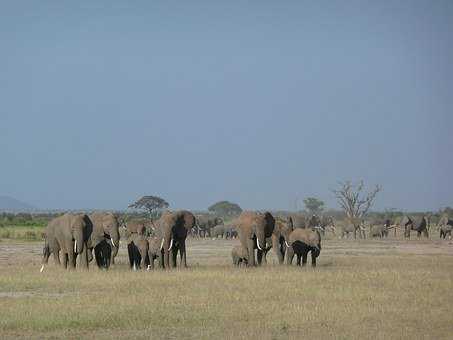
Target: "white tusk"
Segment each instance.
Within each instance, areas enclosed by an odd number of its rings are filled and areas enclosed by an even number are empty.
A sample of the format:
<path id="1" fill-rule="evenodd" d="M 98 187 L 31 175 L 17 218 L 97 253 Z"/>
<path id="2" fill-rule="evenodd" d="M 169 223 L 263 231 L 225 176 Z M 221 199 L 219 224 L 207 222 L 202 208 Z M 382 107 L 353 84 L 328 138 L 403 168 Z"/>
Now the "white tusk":
<path id="1" fill-rule="evenodd" d="M 163 238 L 160 246 L 160 250 L 164 249 L 163 248 L 164 240 L 166 239 Z"/>
<path id="2" fill-rule="evenodd" d="M 114 242 L 112 238 L 111 240 L 112 244 L 115 248 L 116 246 Z"/>
<path id="3" fill-rule="evenodd" d="M 169 252 L 172 248 L 173 243 L 173 239 L 172 237 L 170 244 L 170 246 L 168 250 Z"/>
<path id="4" fill-rule="evenodd" d="M 147 267 L 147 271 L 149 271 L 151 267 L 151 265 L 148 265 Z"/>
<path id="5" fill-rule="evenodd" d="M 135 263 L 134 261 L 133 267 L 133 271 L 137 271 L 137 268 Z"/>
<path id="6" fill-rule="evenodd" d="M 43 272 L 44 268 L 44 264 L 42 264 L 42 268 L 41 266 L 40 272 Z"/>
<path id="7" fill-rule="evenodd" d="M 285 239 L 285 243 L 288 248 L 290 248 L 290 246 Z"/>
<path id="8" fill-rule="evenodd" d="M 77 253 L 77 240 L 75 240 L 74 245 L 74 253 Z"/>
<path id="9" fill-rule="evenodd" d="M 262 247 L 261 249 L 259 242 L 259 240 L 257 237 L 257 245 L 258 249 L 262 251 Z"/>

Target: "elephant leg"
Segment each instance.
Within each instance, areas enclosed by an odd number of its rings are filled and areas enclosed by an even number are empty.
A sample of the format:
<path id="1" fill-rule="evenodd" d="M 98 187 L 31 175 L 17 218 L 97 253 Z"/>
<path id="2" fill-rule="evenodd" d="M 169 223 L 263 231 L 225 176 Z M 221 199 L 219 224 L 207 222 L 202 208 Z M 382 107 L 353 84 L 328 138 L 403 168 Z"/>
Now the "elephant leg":
<path id="1" fill-rule="evenodd" d="M 101 246 L 99 243 L 94 249 L 95 256 L 95 260 L 98 267 L 98 268 L 102 268 L 103 267 L 103 263 L 102 254 Z"/>
<path id="2" fill-rule="evenodd" d="M 312 251 L 311 250 L 312 265 L 312 267 L 316 267 L 316 257 L 317 257 L 315 253 Z"/>
<path id="3" fill-rule="evenodd" d="M 84 248 L 81 254 L 79 254 L 79 258 L 78 265 L 79 267 L 84 269 L 88 269 L 88 252 L 89 252 L 87 247 L 85 243 L 84 246 Z"/>
<path id="4" fill-rule="evenodd" d="M 354 229 L 354 238 L 355 240 L 357 235 L 356 234 L 356 229 Z"/>
<path id="5" fill-rule="evenodd" d="M 53 256 L 55 265 L 61 266 L 59 265 L 61 265 L 60 258 L 60 252 L 59 250 L 55 250 L 53 253 Z"/>
<path id="6" fill-rule="evenodd" d="M 258 249 L 257 252 L 257 261 L 258 265 L 261 265 L 262 263 L 264 253 L 263 251 Z"/>
<path id="7" fill-rule="evenodd" d="M 171 262 L 171 266 L 172 268 L 176 268 L 177 264 L 176 261 L 177 263 L 177 256 L 178 248 L 174 247 L 173 246 L 172 251 L 171 256 L 172 254 Z"/>
<path id="8" fill-rule="evenodd" d="M 287 259 L 287 265 L 291 265 L 294 257 L 294 249 L 290 246 L 287 251 L 287 255 L 286 253 Z"/>
<path id="9" fill-rule="evenodd" d="M 296 265 L 299 266 L 301 265 L 301 254 L 297 253 L 296 255 L 297 257 L 296 261 Z"/>
<path id="10" fill-rule="evenodd" d="M 254 240 L 252 239 L 248 239 L 247 241 L 248 259 L 248 265 L 253 267 L 254 266 L 256 265 L 254 250 L 254 245 L 255 247 Z"/>
<path id="11" fill-rule="evenodd" d="M 304 249 L 303 253 L 302 254 L 302 266 L 305 266 L 307 262 L 307 259 L 308 251 Z"/>
<path id="12" fill-rule="evenodd" d="M 169 255 L 170 251 L 168 249 L 164 249 L 164 255 L 163 253 L 164 263 L 164 267 L 167 269 L 171 268 L 170 267 Z"/>
<path id="13" fill-rule="evenodd" d="M 188 268 L 187 267 L 186 251 L 186 247 L 185 242 L 186 241 L 181 242 L 180 253 L 181 258 L 180 267 Z"/>
<path id="14" fill-rule="evenodd" d="M 67 253 L 63 252 L 62 253 L 62 258 L 63 266 L 66 270 L 67 269 L 68 263 L 68 257 Z"/>
<path id="15" fill-rule="evenodd" d="M 127 246 L 128 248 L 128 253 L 130 268 L 133 268 L 134 260 L 132 245 L 130 242 Z"/>
<path id="16" fill-rule="evenodd" d="M 69 251 L 68 254 L 68 261 L 70 268 L 70 269 L 74 269 L 76 266 L 76 262 L 75 264 L 76 257 L 75 259 L 76 254 L 72 251 Z"/>

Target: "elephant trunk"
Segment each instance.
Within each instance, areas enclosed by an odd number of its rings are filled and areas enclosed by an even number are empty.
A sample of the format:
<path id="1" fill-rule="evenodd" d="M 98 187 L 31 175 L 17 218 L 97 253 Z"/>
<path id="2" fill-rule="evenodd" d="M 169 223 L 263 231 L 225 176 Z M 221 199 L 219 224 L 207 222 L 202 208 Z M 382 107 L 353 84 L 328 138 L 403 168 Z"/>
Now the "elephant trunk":
<path id="1" fill-rule="evenodd" d="M 116 249 L 116 253 L 117 253 L 119 246 L 119 238 L 120 240 L 119 230 L 117 229 L 110 232 L 110 239 L 114 248 Z"/>
<path id="2" fill-rule="evenodd" d="M 84 245 L 84 241 L 83 232 L 81 231 L 77 233 L 74 238 L 75 239 L 74 244 L 74 253 L 79 254 L 81 254 L 83 251 Z"/>
<path id="3" fill-rule="evenodd" d="M 255 234 L 256 236 L 256 238 L 257 246 L 260 251 L 264 251 L 264 250 L 266 246 L 266 241 L 265 237 L 264 230 L 257 230 Z"/>

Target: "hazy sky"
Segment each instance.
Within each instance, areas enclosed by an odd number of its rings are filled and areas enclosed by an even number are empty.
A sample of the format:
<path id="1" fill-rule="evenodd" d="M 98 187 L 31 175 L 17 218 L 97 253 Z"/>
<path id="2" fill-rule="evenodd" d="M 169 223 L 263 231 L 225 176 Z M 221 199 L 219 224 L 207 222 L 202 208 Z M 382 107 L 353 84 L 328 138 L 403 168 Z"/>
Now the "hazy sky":
<path id="1" fill-rule="evenodd" d="M 124 208 L 141 194 L 158 194 L 178 208 L 203 209 L 218 200 L 229 199 L 249 209 L 294 209 L 294 199 L 313 195 L 323 198 L 331 208 L 337 206 L 329 190 L 340 180 L 364 180 L 368 185 L 381 184 L 383 188 L 375 208 L 395 207 L 401 209 L 429 210 L 453 204 L 453 1 L 427 1 L 163 1 L 159 2 L 93 1 L 10 1 L 0 3 L 0 194 L 13 196 L 41 208 Z"/>

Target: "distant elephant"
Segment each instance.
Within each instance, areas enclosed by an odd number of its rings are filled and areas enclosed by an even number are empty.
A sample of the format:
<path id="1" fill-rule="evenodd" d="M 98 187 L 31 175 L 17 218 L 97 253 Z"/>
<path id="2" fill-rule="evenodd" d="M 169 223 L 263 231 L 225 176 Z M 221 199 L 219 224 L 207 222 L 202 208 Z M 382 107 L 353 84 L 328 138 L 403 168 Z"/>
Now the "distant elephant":
<path id="1" fill-rule="evenodd" d="M 406 215 L 405 215 L 400 222 L 400 226 L 404 227 L 404 234 L 405 238 L 410 238 L 410 234 L 411 230 L 417 231 L 417 237 L 420 237 L 422 233 L 427 239 L 429 236 L 427 227 L 428 225 L 428 221 L 426 216 L 423 216 L 417 220 Z"/>
<path id="2" fill-rule="evenodd" d="M 438 224 L 440 228 L 440 238 L 441 238 L 445 239 L 448 234 L 449 238 L 450 240 L 453 228 L 453 220 L 448 217 L 448 215 L 444 214 L 439 221 Z"/>
<path id="3" fill-rule="evenodd" d="M 306 226 L 309 228 L 315 229 L 319 229 L 321 224 L 321 219 L 315 214 L 313 214 L 307 221 Z"/>
<path id="4" fill-rule="evenodd" d="M 389 236 L 388 235 L 388 224 L 384 223 L 385 224 L 374 224 L 370 225 L 370 232 L 369 236 L 372 237 L 377 237 L 381 238 Z"/>
<path id="5" fill-rule="evenodd" d="M 240 245 L 238 246 L 233 247 L 231 254 L 233 263 L 233 265 L 238 266 L 240 266 L 242 264 L 248 265 L 248 258 L 247 249 L 244 248 Z"/>
<path id="6" fill-rule="evenodd" d="M 218 225 L 223 225 L 224 223 L 223 219 L 219 217 L 215 216 L 207 215 L 200 215 L 196 217 L 196 224 L 198 231 L 198 236 L 203 237 L 211 237 L 211 228 Z"/>
<path id="7" fill-rule="evenodd" d="M 291 217 L 289 217 L 286 222 L 280 219 L 275 219 L 275 225 L 274 230 L 271 237 L 272 239 L 272 246 L 280 264 L 283 264 L 286 251 L 289 246 L 288 241 L 290 235 L 294 228 L 293 221 Z"/>
<path id="8" fill-rule="evenodd" d="M 258 265 L 261 265 L 263 254 L 266 247 L 266 238 L 271 237 L 275 226 L 275 219 L 269 212 L 261 213 L 246 211 L 239 216 L 233 224 L 236 226 L 241 244 L 248 252 L 248 266 L 256 266 L 254 249 L 257 249 L 257 257 Z"/>
<path id="9" fill-rule="evenodd" d="M 366 228 L 362 225 L 362 221 L 358 218 L 347 218 L 342 228 L 342 233 L 341 237 L 344 238 L 346 235 L 348 238 L 350 233 L 353 233 L 355 240 L 357 237 L 357 230 L 359 233 L 359 237 L 365 239 L 366 237 Z"/>
<path id="10" fill-rule="evenodd" d="M 164 263 L 164 267 L 168 269 L 172 267 L 176 267 L 176 261 L 178 250 L 180 254 L 180 265 L 186 267 L 187 267 L 186 252 L 186 245 L 185 243 L 188 232 L 195 226 L 195 216 L 189 211 L 181 210 L 183 211 L 171 212 L 164 212 L 161 217 L 156 223 L 159 233 L 163 239 Z M 172 261 L 170 261 L 170 251 L 172 254 Z"/>
<path id="11" fill-rule="evenodd" d="M 118 252 L 120 236 L 119 231 L 119 222 L 117 216 L 111 213 L 105 213 L 99 212 L 90 214 L 89 217 L 93 225 L 93 230 L 89 239 L 88 244 L 90 253 L 94 249 L 96 262 L 99 268 L 109 268 L 110 264 L 114 264 L 114 259 Z"/>
<path id="12" fill-rule="evenodd" d="M 64 268 L 75 268 L 77 255 L 81 258 L 80 264 L 84 267 L 88 268 L 87 241 L 92 231 L 92 225 L 90 220 L 86 214 L 71 214 L 67 213 L 51 220 L 48 224 L 45 230 L 45 245 L 43 249 L 43 255 L 41 271 L 42 272 L 46 263 L 47 265 L 50 254 L 53 254 L 55 264 L 60 265 L 60 250 L 62 253 Z"/>
<path id="13" fill-rule="evenodd" d="M 163 257 L 163 239 L 162 237 L 158 237 L 154 237 L 148 238 L 149 247 L 148 254 L 149 262 L 148 269 L 153 269 L 155 268 L 154 263 L 155 260 L 157 260 L 159 265 L 159 267 L 164 268 Z"/>
<path id="14" fill-rule="evenodd" d="M 238 237 L 238 233 L 235 226 L 230 225 L 226 225 L 225 238 L 232 238 L 230 239 L 236 238 Z"/>
<path id="15" fill-rule="evenodd" d="M 218 238 L 219 236 L 223 238 L 224 238 L 225 234 L 226 236 L 227 228 L 224 226 L 226 225 L 216 225 L 210 229 L 210 236 L 213 238 Z"/>
<path id="16" fill-rule="evenodd" d="M 321 238 L 319 233 L 317 230 L 307 229 L 294 229 L 289 236 L 289 240 L 288 242 L 290 246 L 287 252 L 287 264 L 291 266 L 294 255 L 298 256 L 297 257 L 297 265 L 301 266 L 301 257 L 302 259 L 302 266 L 306 266 L 308 252 L 311 252 L 312 266 L 315 267 L 316 265 L 316 259 L 319 255 L 321 250 Z"/>
<path id="17" fill-rule="evenodd" d="M 323 216 L 320 222 L 320 227 L 318 230 L 322 233 L 320 234 L 325 235 L 326 231 L 330 230 L 334 235 L 336 235 L 334 219 L 330 216 Z"/>

